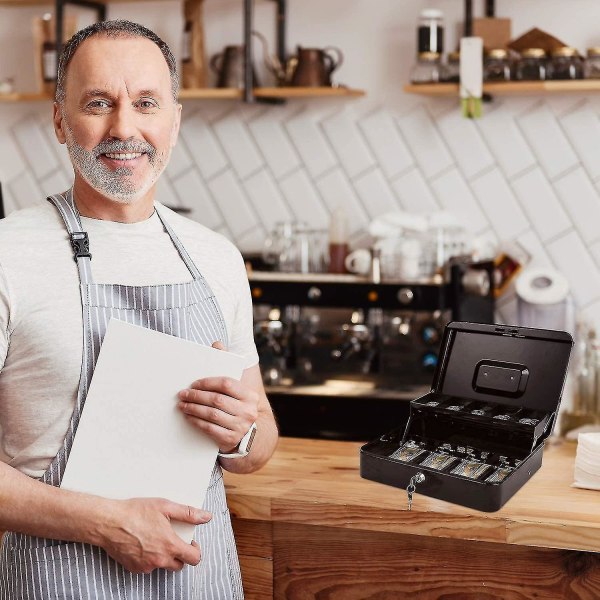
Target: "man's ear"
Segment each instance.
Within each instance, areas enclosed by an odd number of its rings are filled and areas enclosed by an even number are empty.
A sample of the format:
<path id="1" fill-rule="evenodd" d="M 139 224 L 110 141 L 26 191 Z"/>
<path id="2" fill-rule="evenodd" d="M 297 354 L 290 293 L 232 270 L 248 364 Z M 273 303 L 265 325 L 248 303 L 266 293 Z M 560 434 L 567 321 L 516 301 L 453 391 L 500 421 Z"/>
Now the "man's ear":
<path id="1" fill-rule="evenodd" d="M 175 108 L 175 117 L 173 126 L 171 134 L 171 149 L 175 146 L 177 141 L 180 128 L 181 121 L 182 105 L 178 103 Z"/>
<path id="2" fill-rule="evenodd" d="M 53 108 L 53 121 L 55 133 L 56 137 L 60 144 L 66 144 L 66 138 L 64 128 L 63 112 L 62 108 L 60 104 L 54 101 Z"/>

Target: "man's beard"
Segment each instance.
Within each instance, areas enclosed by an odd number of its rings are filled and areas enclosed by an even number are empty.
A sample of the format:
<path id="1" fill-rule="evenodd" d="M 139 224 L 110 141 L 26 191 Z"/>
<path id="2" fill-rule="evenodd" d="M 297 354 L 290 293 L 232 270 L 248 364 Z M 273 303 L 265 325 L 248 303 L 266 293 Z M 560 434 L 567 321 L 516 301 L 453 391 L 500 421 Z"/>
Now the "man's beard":
<path id="1" fill-rule="evenodd" d="M 155 183 L 167 164 L 170 154 L 170 150 L 161 153 L 153 146 L 146 141 L 126 140 L 107 140 L 100 143 L 90 151 L 82 147 L 75 141 L 73 133 L 69 126 L 65 122 L 65 129 L 66 145 L 75 169 L 92 188 L 109 199 L 124 204 L 130 204 L 142 198 Z M 102 154 L 111 153 L 141 153 L 145 153 L 151 168 L 143 181 L 135 185 L 132 179 L 133 169 L 126 167 L 117 167 L 114 171 L 104 164 L 98 159 Z"/>

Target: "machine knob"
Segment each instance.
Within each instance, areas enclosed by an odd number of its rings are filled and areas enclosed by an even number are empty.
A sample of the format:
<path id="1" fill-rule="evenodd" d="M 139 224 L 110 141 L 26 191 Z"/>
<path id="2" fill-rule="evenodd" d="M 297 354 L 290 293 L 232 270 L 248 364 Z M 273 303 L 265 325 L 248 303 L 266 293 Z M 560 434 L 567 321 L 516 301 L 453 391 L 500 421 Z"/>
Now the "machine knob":
<path id="1" fill-rule="evenodd" d="M 424 354 L 422 360 L 422 364 L 423 368 L 429 371 L 434 370 L 437 365 L 438 359 L 438 355 L 433 352 L 428 352 Z"/>
<path id="2" fill-rule="evenodd" d="M 317 300 L 321 297 L 322 293 L 320 289 L 317 287 L 313 286 L 311 287 L 310 287 L 307 293 L 309 300 Z"/>
<path id="3" fill-rule="evenodd" d="M 427 344 L 432 345 L 438 343 L 440 339 L 440 335 L 439 331 L 435 326 L 431 325 L 426 325 L 422 331 L 422 335 L 423 341 Z"/>
<path id="4" fill-rule="evenodd" d="M 467 269 L 462 278 L 462 284 L 465 291 L 468 294 L 484 297 L 489 294 L 491 285 L 490 277 L 487 271 L 478 269 Z"/>
<path id="5" fill-rule="evenodd" d="M 414 297 L 414 292 L 409 288 L 401 288 L 397 294 L 397 298 L 400 303 L 404 305 L 408 305 L 413 301 Z"/>

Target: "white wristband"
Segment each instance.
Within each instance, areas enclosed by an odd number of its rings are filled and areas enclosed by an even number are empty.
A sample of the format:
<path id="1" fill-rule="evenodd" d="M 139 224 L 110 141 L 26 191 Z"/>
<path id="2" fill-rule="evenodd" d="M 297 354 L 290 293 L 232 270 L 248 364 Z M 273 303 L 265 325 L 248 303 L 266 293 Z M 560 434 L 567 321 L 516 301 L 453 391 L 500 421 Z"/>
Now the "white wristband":
<path id="1" fill-rule="evenodd" d="M 218 457 L 221 458 L 233 459 L 234 458 L 241 458 L 247 456 L 249 453 L 256 434 L 257 429 L 256 422 L 253 422 L 248 431 L 242 438 L 235 451 L 236 452 L 228 453 L 218 452 Z"/>

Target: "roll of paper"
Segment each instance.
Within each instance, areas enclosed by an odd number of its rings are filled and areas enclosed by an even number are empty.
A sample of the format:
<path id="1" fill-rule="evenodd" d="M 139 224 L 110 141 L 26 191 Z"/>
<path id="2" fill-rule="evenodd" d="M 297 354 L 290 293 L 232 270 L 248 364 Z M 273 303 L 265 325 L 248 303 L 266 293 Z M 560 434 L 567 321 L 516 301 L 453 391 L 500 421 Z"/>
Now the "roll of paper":
<path id="1" fill-rule="evenodd" d="M 569 284 L 567 280 L 561 273 L 554 269 L 541 267 L 529 269 L 523 272 L 518 278 L 516 282 L 516 293 L 520 299 L 530 304 L 540 305 L 556 304 L 562 302 L 568 297 L 569 291 Z"/>

